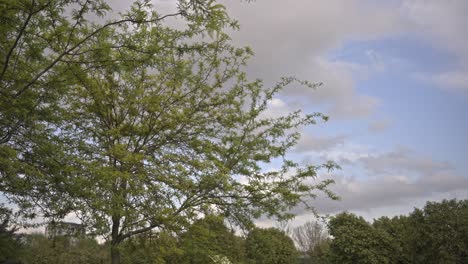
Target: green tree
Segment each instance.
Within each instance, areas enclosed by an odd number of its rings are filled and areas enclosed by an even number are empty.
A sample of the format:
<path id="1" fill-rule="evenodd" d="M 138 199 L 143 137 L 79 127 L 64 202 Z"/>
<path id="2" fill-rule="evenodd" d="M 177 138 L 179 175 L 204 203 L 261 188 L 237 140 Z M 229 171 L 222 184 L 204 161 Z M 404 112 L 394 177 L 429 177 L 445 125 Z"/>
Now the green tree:
<path id="1" fill-rule="evenodd" d="M 367 263 L 371 264 L 386 263 L 394 263 L 394 242 L 388 234 L 380 229 L 376 229 L 362 218 L 350 213 L 341 213 L 330 219 L 329 226 L 329 230 L 330 234 L 333 238 L 330 245 L 329 259 L 331 263 Z"/>
<path id="2" fill-rule="evenodd" d="M 20 194 L 28 192 L 51 192 L 55 189 L 62 188 L 58 183 L 48 185 L 32 186 L 25 174 L 41 177 L 55 173 L 60 165 L 56 162 L 64 159 L 61 153 L 63 147 L 53 140 L 55 131 L 61 128 L 61 96 L 74 87 L 75 80 L 70 76 L 77 65 L 90 69 L 104 63 L 111 63 L 98 56 L 111 50 L 121 52 L 132 50 L 148 54 L 149 50 L 141 50 L 139 46 L 132 43 L 133 35 L 125 41 L 96 45 L 99 39 L 109 38 L 111 33 L 124 28 L 143 26 L 152 27 L 170 17 L 177 17 L 187 21 L 188 26 L 194 28 L 202 28 L 209 33 L 219 30 L 226 21 L 222 15 L 224 14 L 214 2 L 201 0 L 178 1 L 178 8 L 172 13 L 160 13 L 152 9 L 147 0 L 135 1 L 130 10 L 115 18 L 107 16 L 112 9 L 105 0 L 1 0 L 0 5 L 0 192 L 4 193 L 11 202 L 20 204 L 23 209 L 30 208 L 29 216 L 34 217 L 36 213 L 31 209 L 39 205 L 24 199 Z M 46 217 L 54 213 L 60 218 L 67 209 L 62 210 L 48 210 Z M 48 205 L 67 206 L 60 203 L 61 199 L 49 200 Z M 131 61 L 137 58 L 123 57 L 123 61 Z M 144 15 L 151 12 L 151 17 Z M 91 53 L 97 56 L 86 56 Z"/>
<path id="3" fill-rule="evenodd" d="M 1 191 L 27 215 L 32 217 L 39 213 L 45 218 L 60 219 L 72 211 L 87 225 L 89 232 L 107 237 L 111 242 L 112 263 L 120 263 L 119 247 L 127 238 L 156 229 L 175 231 L 187 226 L 202 213 L 221 212 L 239 225 L 251 225 L 252 219 L 265 215 L 282 219 L 292 217 L 286 211 L 316 191 L 325 190 L 331 180 L 314 185 L 307 184 L 321 166 L 300 166 L 285 156 L 299 139 L 298 128 L 326 119 L 321 113 L 306 114 L 296 111 L 277 118 L 265 117 L 269 101 L 285 86 L 295 82 L 295 78 L 284 78 L 273 88 L 264 88 L 259 80 L 249 81 L 241 68 L 252 53 L 249 48 L 234 48 L 222 30 L 227 26 L 236 27 L 236 23 L 228 17 L 224 7 L 213 1 L 178 1 L 178 9 L 174 14 L 164 15 L 154 11 L 148 1 L 137 2 L 120 19 L 100 24 L 85 20 L 92 14 L 103 15 L 109 8 L 104 1 L 31 1 L 2 6 L 2 18 L 10 21 L 1 27 L 3 68 L 1 78 L 2 100 L 0 105 L 2 138 L 0 155 Z M 169 16 L 183 17 L 184 25 L 177 28 L 169 27 L 163 20 Z M 280 169 L 265 172 L 261 166 L 275 160 L 282 162 Z M 299 84 L 314 86 L 306 81 Z M 335 164 L 324 164 L 329 169 Z"/>
<path id="4" fill-rule="evenodd" d="M 385 231 L 397 241 L 402 251 L 398 254 L 394 254 L 400 256 L 400 263 L 464 263 L 468 257 L 468 200 L 456 201 L 458 200 L 444 200 L 440 202 L 428 202 L 423 209 L 416 209 L 407 216 L 402 216 L 391 219 L 385 218 L 381 218 L 375 221 L 374 226 Z"/>
<path id="5" fill-rule="evenodd" d="M 12 213 L 11 211 L 0 204 L 0 263 L 4 261 L 11 260 L 15 259 L 18 255 L 20 248 L 20 244 L 18 240 L 20 238 L 14 233 L 17 231 L 16 227 L 12 226 L 11 227 Z"/>
<path id="6" fill-rule="evenodd" d="M 468 258 L 468 200 L 459 201 L 455 200 L 444 200 L 440 202 L 428 202 L 422 210 L 416 210 L 408 217 L 418 219 L 420 235 L 425 243 L 426 252 L 424 262 L 427 263 L 464 263 Z"/>
<path id="7" fill-rule="evenodd" d="M 1 0 L 0 5 L 0 190 L 13 202 L 23 203 L 23 209 L 27 203 L 15 194 L 35 190 L 46 192 L 50 186 L 32 186 L 21 176 L 34 173 L 41 176 L 56 168 L 52 156 L 58 154 L 62 147 L 51 144 L 50 140 L 60 121 L 60 96 L 70 89 L 73 81 L 67 76 L 71 65 L 89 65 L 93 61 L 86 61 L 82 55 L 91 51 L 104 53 L 106 49 L 131 49 L 132 47 L 101 47 L 89 44 L 109 33 L 107 29 L 122 25 L 151 23 L 139 17 L 137 8 L 120 19 L 113 19 L 105 23 L 89 22 L 88 17 L 103 17 L 110 9 L 105 0 Z M 157 16 L 155 20 L 163 19 L 163 16 Z"/>
<path id="8" fill-rule="evenodd" d="M 409 227 L 405 235 L 405 248 L 408 249 L 406 254 L 412 263 L 464 263 L 468 257 L 468 200 L 456 201 L 458 200 L 444 200 L 440 202 L 428 202 L 423 209 L 416 209 L 408 216 L 407 223 Z"/>
<path id="9" fill-rule="evenodd" d="M 242 263 L 244 259 L 244 251 L 242 238 L 236 236 L 233 230 L 231 230 L 225 225 L 223 217 L 214 215 L 207 215 L 190 226 L 188 230 L 181 235 L 181 248 L 184 252 L 183 258 L 177 262 L 180 263 L 196 263 L 200 264 L 205 263 L 213 263 L 212 257 L 213 258 L 217 256 L 224 257 L 230 260 L 231 263 Z"/>
<path id="10" fill-rule="evenodd" d="M 250 263 L 265 264 L 283 264 L 296 263 L 298 256 L 294 243 L 290 237 L 278 229 L 274 228 L 262 229 L 256 228 L 250 231 L 246 239 L 246 256 Z"/>
<path id="11" fill-rule="evenodd" d="M 179 247 L 177 237 L 161 230 L 160 232 L 150 232 L 135 236 L 123 242 L 121 246 L 122 256 L 122 263 L 135 264 L 150 264 L 179 263 L 178 260 L 183 252 Z"/>
<path id="12" fill-rule="evenodd" d="M 407 216 L 396 216 L 392 218 L 382 217 L 375 220 L 372 225 L 376 228 L 385 232 L 391 237 L 394 244 L 394 251 L 391 253 L 394 258 L 394 263 L 417 263 L 415 258 L 411 257 L 412 254 L 421 254 L 416 252 L 410 253 L 416 246 L 418 244 L 423 243 L 415 232 L 413 225 Z"/>

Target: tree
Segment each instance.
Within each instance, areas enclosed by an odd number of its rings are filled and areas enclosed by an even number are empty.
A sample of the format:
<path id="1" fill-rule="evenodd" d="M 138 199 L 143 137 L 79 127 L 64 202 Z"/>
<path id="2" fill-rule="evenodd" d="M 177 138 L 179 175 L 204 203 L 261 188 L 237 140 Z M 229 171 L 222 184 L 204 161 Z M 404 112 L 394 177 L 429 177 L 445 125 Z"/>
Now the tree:
<path id="1" fill-rule="evenodd" d="M 413 248 L 416 248 L 418 244 L 423 243 L 418 236 L 414 231 L 416 231 L 409 220 L 408 216 L 396 216 L 392 218 L 385 217 L 381 217 L 375 220 L 372 224 L 373 227 L 384 232 L 390 236 L 394 244 L 394 250 L 391 254 L 394 258 L 394 263 L 417 263 L 415 258 L 413 258 L 409 252 L 411 252 Z M 421 253 L 412 252 L 418 255 Z"/>
<path id="2" fill-rule="evenodd" d="M 468 256 L 468 240 L 466 239 L 468 235 L 468 200 L 459 201 L 455 200 L 444 200 L 440 202 L 428 202 L 423 209 L 416 209 L 407 216 L 395 217 L 391 219 L 383 217 L 376 220 L 373 225 L 378 228 L 388 233 L 393 239 L 399 243 L 401 251 L 394 254 L 400 258 L 399 263 L 464 263 Z"/>
<path id="3" fill-rule="evenodd" d="M 458 201 L 454 199 L 438 202 L 428 202 L 423 209 L 416 209 L 407 216 L 397 216 L 392 218 L 384 217 L 378 218 L 371 225 L 362 218 L 348 213 L 342 213 L 332 218 L 329 224 L 330 234 L 334 237 L 330 244 L 329 260 L 333 263 L 442 263 L 466 263 L 468 248 L 467 234 L 468 226 L 468 200 Z"/>
<path id="4" fill-rule="evenodd" d="M 332 218 L 329 223 L 329 231 L 333 239 L 330 244 L 329 259 L 331 263 L 367 263 L 371 264 L 384 263 L 395 263 L 393 253 L 395 252 L 394 247 L 394 242 L 389 235 L 381 230 L 374 228 L 362 218 L 350 213 L 340 213 Z"/>
<path id="5" fill-rule="evenodd" d="M 136 1 L 131 10 L 118 19 L 105 20 L 105 15 L 112 10 L 105 0 L 5 0 L 0 3 L 0 122 L 0 146 L 11 152 L 23 150 L 18 145 L 15 149 L 15 144 L 23 143 L 27 139 L 31 140 L 33 135 L 38 136 L 45 130 L 44 123 L 56 121 L 57 116 L 53 113 L 57 109 L 60 97 L 69 87 L 69 81 L 64 74 L 70 65 L 86 65 L 103 62 L 99 57 L 92 61 L 84 59 L 82 55 L 91 52 L 105 52 L 109 49 L 118 50 L 134 50 L 139 48 L 133 45 L 113 46 L 99 46 L 89 44 L 107 35 L 110 29 L 125 26 L 146 25 L 150 26 L 160 22 L 169 17 L 180 17 L 211 32 L 219 29 L 223 21 L 220 16 L 220 11 L 211 8 L 218 6 L 212 1 L 191 0 L 187 1 L 178 1 L 178 8 L 174 13 L 162 14 L 154 12 L 150 19 L 143 14 L 150 7 L 147 0 Z M 98 18 L 99 23 L 88 19 L 93 17 Z"/>
<path id="6" fill-rule="evenodd" d="M 292 239 L 283 232 L 278 229 L 274 228 L 263 229 L 259 228 L 256 228 L 250 231 L 246 239 L 246 258 L 252 262 L 249 263 L 266 264 L 280 264 L 293 263 L 297 262 L 298 255 Z"/>
<path id="7" fill-rule="evenodd" d="M 178 260 L 183 252 L 179 247 L 179 242 L 177 237 L 164 231 L 159 232 L 149 232 L 135 236 L 123 242 L 121 246 L 122 256 L 122 263 L 137 264 L 149 264 L 180 263 Z"/>
<path id="8" fill-rule="evenodd" d="M 11 226 L 12 215 L 11 211 L 0 204 L 0 263 L 10 260 L 14 259 L 18 256 L 18 252 L 20 248 L 20 244 L 18 240 L 19 238 L 15 233 L 17 230 L 15 226 Z"/>
<path id="9" fill-rule="evenodd" d="M 139 46 L 128 42 L 110 43 L 106 46 L 96 45 L 99 39 L 110 38 L 110 33 L 122 27 L 151 26 L 161 23 L 169 17 L 177 17 L 187 21 L 187 25 L 198 29 L 203 28 L 205 32 L 212 33 L 224 26 L 223 13 L 213 1 L 195 0 L 179 1 L 177 9 L 172 13 L 159 13 L 152 9 L 146 0 L 136 1 L 130 10 L 118 18 L 106 19 L 106 15 L 112 10 L 105 0 L 6 0 L 0 2 L 0 191 L 13 203 L 18 203 L 24 211 L 30 209 L 27 215 L 33 218 L 36 214 L 33 209 L 39 205 L 24 198 L 24 192 L 52 192 L 61 186 L 32 186 L 27 176 L 35 174 L 39 177 L 53 174 L 57 167 L 56 159 L 61 159 L 62 146 L 51 140 L 62 124 L 61 96 L 73 87 L 75 80 L 70 76 L 75 66 L 92 68 L 106 62 L 99 55 L 111 50 L 121 52 L 128 50 L 137 51 L 141 54 L 149 54 L 148 50 L 138 50 Z M 49 205 L 60 204 L 61 199 L 48 201 Z M 136 58 L 124 57 L 123 61 L 132 61 Z M 59 210 L 49 210 L 48 215 Z M 90 52 L 98 56 L 87 56 Z M 144 15 L 151 12 L 151 18 Z M 60 212 L 59 217 L 66 212 Z"/>
<path id="10" fill-rule="evenodd" d="M 186 21 L 189 27 L 201 29 L 208 33 L 212 33 L 223 27 L 225 22 L 222 11 L 214 1 L 194 0 L 179 0 L 177 9 L 172 13 L 160 13 L 152 9 L 147 0 L 135 1 L 131 9 L 120 17 L 106 19 L 106 15 L 112 10 L 105 0 L 5 0 L 0 2 L 0 189 L 12 203 L 21 203 L 23 210 L 28 202 L 16 194 L 25 193 L 37 187 L 30 186 L 25 174 L 45 175 L 55 168 L 52 156 L 61 151 L 61 146 L 52 144 L 50 140 L 61 124 L 61 96 L 74 86 L 74 79 L 69 76 L 77 64 L 90 70 L 99 64 L 106 63 L 100 56 L 86 56 L 90 53 L 103 54 L 110 50 L 122 52 L 130 49 L 146 55 L 151 51 L 139 49 L 140 47 L 129 42 L 111 43 L 107 46 L 95 45 L 99 39 L 109 38 L 111 32 L 122 27 L 151 26 L 161 23 L 167 18 L 176 17 Z M 132 61 L 136 58 L 124 57 L 123 61 Z M 50 186 L 42 186 L 43 191 L 49 191 Z M 144 15 L 151 12 L 151 18 Z M 35 216 L 34 212 L 30 212 L 31 217 Z"/>
<path id="11" fill-rule="evenodd" d="M 102 1 L 28 1 L 2 9 L 4 19 L 15 18 L 0 31 L 7 37 L 3 44 L 9 52 L 3 55 L 2 100 L 1 108 L 3 138 L 0 154 L 1 191 L 12 201 L 16 203 L 25 215 L 33 217 L 38 214 L 45 218 L 60 219 L 71 213 L 77 215 L 92 234 L 102 235 L 110 240 L 112 263 L 120 263 L 119 245 L 130 237 L 154 230 L 179 231 L 207 212 L 219 212 L 240 225 L 249 226 L 255 218 L 265 215 L 282 219 L 292 217 L 286 211 L 318 190 L 327 191 L 328 180 L 313 186 L 307 183 L 321 167 L 333 168 L 334 164 L 300 166 L 285 155 L 299 140 L 298 128 L 327 119 L 319 113 L 307 114 L 297 111 L 278 118 L 265 117 L 269 101 L 285 86 L 298 80 L 284 77 L 274 88 L 264 88 L 259 80 L 249 81 L 241 68 L 252 53 L 249 48 L 234 48 L 222 30 L 227 26 L 236 27 L 236 23 L 228 17 L 223 6 L 213 1 L 180 1 L 177 13 L 162 15 L 154 11 L 148 1 L 138 2 L 120 19 L 101 24 L 86 21 L 86 13 L 101 15 L 110 8 Z M 180 16 L 186 23 L 180 28 L 172 28 L 163 22 L 167 16 Z M 282 164 L 280 168 L 266 172 L 261 168 L 274 160 Z M 315 86 L 307 82 L 298 82 L 302 85 Z M 64 11 L 72 7 L 71 16 Z M 14 97 L 15 104 L 6 103 Z M 26 71 L 18 75 L 23 66 Z"/>
<path id="12" fill-rule="evenodd" d="M 292 236 L 298 247 L 300 251 L 308 255 L 311 263 L 318 263 L 324 255 L 327 250 L 328 245 L 329 241 L 329 236 L 327 231 L 323 225 L 318 222 L 314 221 L 307 221 L 304 225 L 296 227 L 293 230 Z"/>
<path id="13" fill-rule="evenodd" d="M 242 263 L 244 258 L 244 253 L 243 242 L 241 238 L 236 236 L 233 230 L 231 230 L 225 225 L 223 217 L 214 215 L 207 215 L 190 226 L 188 230 L 181 235 L 181 248 L 184 252 L 183 258 L 176 263 L 190 263 L 194 264 L 213 263 L 213 258 L 226 258 L 232 263 Z"/>
<path id="14" fill-rule="evenodd" d="M 468 258 L 468 200 L 464 200 L 458 201 L 454 199 L 452 200 L 444 200 L 440 202 L 427 202 L 424 208 L 421 210 L 416 209 L 409 217 L 418 231 L 419 236 L 422 240 L 425 251 L 424 258 L 420 263 L 464 263 Z"/>
<path id="15" fill-rule="evenodd" d="M 416 209 L 407 217 L 400 220 L 406 227 L 400 235 L 403 245 L 405 257 L 412 263 L 461 263 L 465 262 L 468 256 L 468 217 L 468 200 L 463 200 L 459 201 L 455 200 L 444 200 L 440 202 L 427 202 L 423 209 Z"/>

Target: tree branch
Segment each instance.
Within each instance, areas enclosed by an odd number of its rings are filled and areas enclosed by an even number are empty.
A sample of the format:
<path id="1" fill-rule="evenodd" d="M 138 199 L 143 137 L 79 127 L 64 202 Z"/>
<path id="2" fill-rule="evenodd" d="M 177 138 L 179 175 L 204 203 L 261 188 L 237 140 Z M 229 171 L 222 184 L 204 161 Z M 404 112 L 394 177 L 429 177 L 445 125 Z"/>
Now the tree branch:
<path id="1" fill-rule="evenodd" d="M 177 12 L 179 13 L 168 14 L 158 18 L 149 20 L 143 20 L 139 21 L 134 19 L 124 19 L 108 23 L 97 29 L 77 43 L 77 44 L 66 50 L 58 56 L 44 69 L 40 72 L 30 81 L 21 89 L 14 95 L 14 99 L 18 97 L 27 90 L 31 86 L 40 78 L 52 68 L 64 57 L 90 39 L 105 29 L 113 26 L 125 23 L 143 24 L 148 23 L 154 23 L 162 20 L 166 18 L 171 17 L 177 16 L 183 14 L 182 12 Z"/>
<path id="2" fill-rule="evenodd" d="M 0 80 L 2 80 L 7 69 L 9 64 L 10 59 L 20 40 L 24 33 L 26 28 L 35 12 L 33 12 L 35 1 L 33 0 L 31 6 L 31 8 L 25 22 L 24 23 L 19 32 L 12 47 L 10 49 L 6 57 L 3 67 L 2 71 L 0 74 Z"/>

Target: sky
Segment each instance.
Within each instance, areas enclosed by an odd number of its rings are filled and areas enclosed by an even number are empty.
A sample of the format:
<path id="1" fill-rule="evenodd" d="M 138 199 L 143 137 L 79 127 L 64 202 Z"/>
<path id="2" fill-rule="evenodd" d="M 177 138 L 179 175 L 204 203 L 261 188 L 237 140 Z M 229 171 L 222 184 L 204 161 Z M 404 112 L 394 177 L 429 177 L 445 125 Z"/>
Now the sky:
<path id="1" fill-rule="evenodd" d="M 236 45 L 253 47 L 255 55 L 246 70 L 250 77 L 263 79 L 268 86 L 283 76 L 293 76 L 314 82 L 323 82 L 322 86 L 314 90 L 297 87 L 288 88 L 272 101 L 269 109 L 274 116 L 296 109 L 312 112 L 320 111 L 330 116 L 330 121 L 303 130 L 301 140 L 292 155 L 303 164 L 332 160 L 341 165 L 342 169 L 319 177 L 335 179 L 336 183 L 330 188 L 341 197 L 340 201 L 319 198 L 311 202 L 321 214 L 335 214 L 342 211 L 354 212 L 370 220 L 384 215 L 389 216 L 409 213 L 416 207 L 422 207 L 428 201 L 457 198 L 468 199 L 468 141 L 466 137 L 468 133 L 468 65 L 468 0 L 394 0 L 382 1 L 360 0 L 294 0 L 288 1 L 270 0 L 242 1 L 224 0 L 230 15 L 239 21 L 241 29 L 231 34 Z M 310 213 L 297 207 L 295 225 L 311 219 Z M 269 224 L 266 220 L 259 224 Z"/>

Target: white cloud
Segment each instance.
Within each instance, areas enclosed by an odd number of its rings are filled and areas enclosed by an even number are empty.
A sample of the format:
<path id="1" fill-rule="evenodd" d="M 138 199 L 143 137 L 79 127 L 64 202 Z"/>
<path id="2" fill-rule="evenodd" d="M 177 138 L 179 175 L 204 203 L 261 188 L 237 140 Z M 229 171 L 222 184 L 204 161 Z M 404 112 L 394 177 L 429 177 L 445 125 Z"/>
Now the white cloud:
<path id="1" fill-rule="evenodd" d="M 434 74 L 419 74 L 415 76 L 425 81 L 429 81 L 435 83 L 439 87 L 443 89 L 457 90 L 462 91 L 468 91 L 468 69 L 464 70 L 458 70 L 449 72 L 445 72 Z"/>
<path id="2" fill-rule="evenodd" d="M 435 160 L 431 157 L 423 156 L 407 148 L 399 147 L 389 152 L 378 152 L 368 147 L 351 143 L 346 143 L 324 153 L 323 160 L 331 159 L 336 161 L 345 168 L 341 171 L 337 171 L 330 174 L 321 175 L 319 179 L 333 178 L 336 182 L 330 189 L 341 197 L 341 201 L 334 201 L 322 196 L 310 202 L 323 214 L 333 214 L 342 211 L 364 212 L 377 211 L 382 215 L 382 208 L 409 206 L 408 212 L 414 202 L 422 200 L 426 201 L 438 197 L 452 198 L 456 197 L 460 199 L 468 198 L 468 177 L 458 174 L 453 166 L 448 162 Z M 300 207 L 293 212 L 300 215 L 307 215 L 310 213 Z"/>
<path id="3" fill-rule="evenodd" d="M 297 148 L 296 146 L 295 151 L 299 153 L 310 152 L 315 152 L 326 151 L 334 148 L 338 146 L 343 144 L 348 137 L 344 135 L 340 135 L 327 137 L 323 136 L 315 136 L 311 134 L 307 133 L 302 133 L 301 139 L 298 143 Z"/>
<path id="4" fill-rule="evenodd" d="M 284 116 L 293 111 L 282 99 L 278 98 L 274 98 L 269 101 L 267 105 L 267 109 L 262 113 L 260 117 L 263 118 L 278 118 L 282 116 Z"/>

